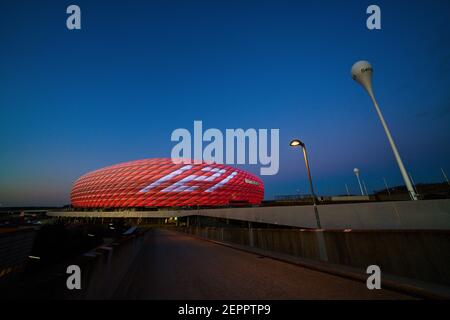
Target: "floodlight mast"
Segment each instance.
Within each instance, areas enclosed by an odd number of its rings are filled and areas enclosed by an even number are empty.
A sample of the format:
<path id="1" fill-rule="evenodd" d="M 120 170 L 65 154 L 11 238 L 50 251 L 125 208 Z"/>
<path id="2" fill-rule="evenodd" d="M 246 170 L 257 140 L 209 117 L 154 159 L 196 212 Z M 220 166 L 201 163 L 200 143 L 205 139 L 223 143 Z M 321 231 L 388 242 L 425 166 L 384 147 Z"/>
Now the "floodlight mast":
<path id="1" fill-rule="evenodd" d="M 362 196 L 364 196 L 364 192 L 363 189 L 359 175 L 360 170 L 358 168 L 354 168 L 354 170 L 353 170 L 357 178 L 361 193 Z"/>
<path id="2" fill-rule="evenodd" d="M 373 69 L 371 65 L 368 61 L 358 61 L 353 65 L 351 70 L 352 78 L 362 86 L 366 90 L 370 97 L 373 103 L 388 139 L 397 162 L 401 173 L 408 191 L 412 200 L 419 200 L 410 180 L 394 141 L 391 135 L 390 131 L 382 114 L 373 92 L 372 81 L 372 77 Z"/>

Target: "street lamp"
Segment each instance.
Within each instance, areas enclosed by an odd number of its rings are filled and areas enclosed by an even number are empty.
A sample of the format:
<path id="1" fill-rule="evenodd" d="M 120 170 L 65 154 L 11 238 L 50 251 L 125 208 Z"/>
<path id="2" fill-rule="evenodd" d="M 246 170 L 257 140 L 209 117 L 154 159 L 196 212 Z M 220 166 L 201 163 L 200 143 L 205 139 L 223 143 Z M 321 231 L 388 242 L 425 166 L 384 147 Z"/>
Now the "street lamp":
<path id="1" fill-rule="evenodd" d="M 446 180 L 447 184 L 450 185 L 449 179 L 448 178 L 443 168 L 441 168 L 441 171 L 443 175 L 445 180 Z"/>
<path id="2" fill-rule="evenodd" d="M 360 170 L 358 168 L 354 168 L 354 170 L 353 170 L 357 178 L 361 193 L 361 195 L 365 196 L 364 195 L 364 193 L 361 182 L 359 175 Z"/>
<path id="3" fill-rule="evenodd" d="M 383 177 L 384 183 L 389 196 L 390 196 L 390 192 L 389 187 L 387 181 L 385 177 Z"/>
<path id="4" fill-rule="evenodd" d="M 365 191 L 365 195 L 368 196 L 368 193 L 366 185 L 364 179 L 362 179 L 362 181 L 363 187 Z"/>
<path id="5" fill-rule="evenodd" d="M 316 197 L 314 192 L 312 180 L 307 155 L 306 147 L 304 143 L 297 139 L 295 139 L 290 142 L 290 146 L 293 147 L 301 147 L 303 151 L 304 158 L 308 176 L 310 187 L 311 195 L 313 199 L 313 205 L 315 213 L 315 216 L 318 228 L 321 229 L 321 225 L 317 206 L 316 201 Z"/>
<path id="6" fill-rule="evenodd" d="M 366 90 L 370 97 L 373 103 L 381 122 L 391 146 L 399 167 L 406 186 L 412 200 L 418 200 L 418 199 L 406 170 L 404 166 L 398 151 L 390 132 L 382 114 L 374 95 L 372 85 L 372 77 L 373 69 L 371 65 L 368 61 L 357 61 L 352 67 L 351 72 L 353 80 L 357 81 Z"/>

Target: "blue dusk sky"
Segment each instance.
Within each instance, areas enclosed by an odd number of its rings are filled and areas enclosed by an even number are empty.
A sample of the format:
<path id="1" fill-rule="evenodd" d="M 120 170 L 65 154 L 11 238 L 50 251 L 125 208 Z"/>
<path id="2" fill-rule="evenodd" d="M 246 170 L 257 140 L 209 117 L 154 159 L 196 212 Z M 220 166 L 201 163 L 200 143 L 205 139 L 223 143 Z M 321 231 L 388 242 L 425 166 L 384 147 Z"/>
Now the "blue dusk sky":
<path id="1" fill-rule="evenodd" d="M 151 157 L 169 157 L 175 143 L 170 141 L 171 132 L 178 128 L 193 129 L 193 120 L 202 120 L 204 128 L 280 129 L 280 170 L 276 176 L 261 176 L 265 184 L 267 200 L 279 195 L 309 192 L 304 163 L 299 151 L 288 147 L 289 139 L 298 137 L 307 143 L 313 177 L 318 195 L 345 194 L 345 182 L 352 192 L 357 194 L 358 186 L 352 169 L 358 166 L 369 190 L 384 189 L 383 176 L 392 185 L 404 184 L 383 130 L 367 94 L 351 79 L 350 68 L 354 62 L 365 58 L 373 64 L 375 92 L 405 164 L 416 182 L 442 182 L 441 166 L 450 175 L 450 1 L 273 1 L 221 0 L 33 1 L 1 1 L 0 9 L 0 203 L 4 206 L 69 204 L 72 181 L 86 172 L 120 162 Z M 66 7 L 71 4 L 80 5 L 82 30 L 66 29 Z M 381 30 L 366 29 L 366 9 L 371 3 L 381 7 Z M 259 166 L 243 166 L 250 171 L 259 175 Z"/>

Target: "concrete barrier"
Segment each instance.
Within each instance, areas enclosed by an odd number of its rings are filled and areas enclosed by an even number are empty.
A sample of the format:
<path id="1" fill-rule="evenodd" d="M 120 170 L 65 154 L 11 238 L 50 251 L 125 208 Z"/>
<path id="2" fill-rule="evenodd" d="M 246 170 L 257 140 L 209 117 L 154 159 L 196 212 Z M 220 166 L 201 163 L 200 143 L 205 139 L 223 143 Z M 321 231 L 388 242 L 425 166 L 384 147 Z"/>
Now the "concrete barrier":
<path id="1" fill-rule="evenodd" d="M 111 299 L 118 286 L 129 270 L 135 258 L 140 251 L 146 232 L 142 232 L 120 240 L 120 242 L 116 242 L 96 248 L 72 260 L 71 263 L 77 265 L 81 268 L 82 278 L 82 290 L 74 290 L 70 291 L 65 288 L 65 284 L 60 283 L 55 291 L 57 297 L 67 299 Z M 64 280 L 67 275 L 63 275 Z"/>
<path id="2" fill-rule="evenodd" d="M 450 286 L 450 230 L 397 230 L 321 231 L 294 229 L 254 229 L 232 228 L 190 227 L 179 229 L 185 232 L 209 239 L 249 246 L 265 250 L 282 253 L 314 260 L 320 260 L 335 264 L 354 267 L 364 270 L 370 265 L 378 265 L 384 273 L 437 284 Z"/>
<path id="3" fill-rule="evenodd" d="M 318 209 L 322 227 L 326 229 L 350 229 L 369 230 L 380 229 L 384 230 L 391 229 L 395 230 L 404 229 L 408 230 L 415 229 L 445 229 L 450 230 L 450 199 L 440 200 L 410 201 L 386 202 L 320 205 Z M 255 222 L 304 228 L 316 228 L 316 223 L 313 206 L 280 206 L 275 207 L 234 208 L 218 209 L 209 209 L 179 212 L 179 216 L 188 215 L 196 215 Z"/>
<path id="4" fill-rule="evenodd" d="M 443 229 L 450 230 L 450 198 L 441 200 L 401 201 L 322 205 L 318 206 L 320 220 L 323 228 L 328 229 L 345 229 L 350 228 L 364 230 L 382 229 L 383 230 L 392 229 L 396 230 L 403 229 L 409 230 L 414 229 Z M 126 211 L 104 212 L 87 211 L 79 212 L 74 211 L 60 212 L 49 212 L 48 215 L 57 217 L 108 218 L 161 218 L 195 216 L 204 216 L 288 226 L 307 228 L 316 228 L 316 223 L 313 206 L 277 206 L 273 207 L 225 208 L 190 210 L 142 211 Z"/>

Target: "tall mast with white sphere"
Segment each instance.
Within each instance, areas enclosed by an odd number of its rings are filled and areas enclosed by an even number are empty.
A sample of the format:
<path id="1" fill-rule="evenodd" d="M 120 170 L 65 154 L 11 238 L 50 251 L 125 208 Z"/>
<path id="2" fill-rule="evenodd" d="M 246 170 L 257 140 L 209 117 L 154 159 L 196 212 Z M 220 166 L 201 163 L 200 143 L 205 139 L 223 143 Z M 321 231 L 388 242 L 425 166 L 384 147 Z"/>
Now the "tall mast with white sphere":
<path id="1" fill-rule="evenodd" d="M 362 196 L 364 196 L 364 193 L 360 178 L 359 174 L 360 172 L 361 171 L 357 168 L 353 168 L 355 169 L 353 170 L 357 178 L 361 193 Z"/>
<path id="2" fill-rule="evenodd" d="M 352 67 L 351 72 L 353 80 L 357 81 L 367 92 L 371 98 L 378 115 L 382 124 L 388 139 L 399 167 L 406 186 L 412 200 L 418 200 L 418 199 L 406 170 L 404 166 L 394 141 L 387 125 L 376 100 L 373 92 L 372 83 L 372 77 L 373 69 L 368 61 L 357 61 Z"/>

